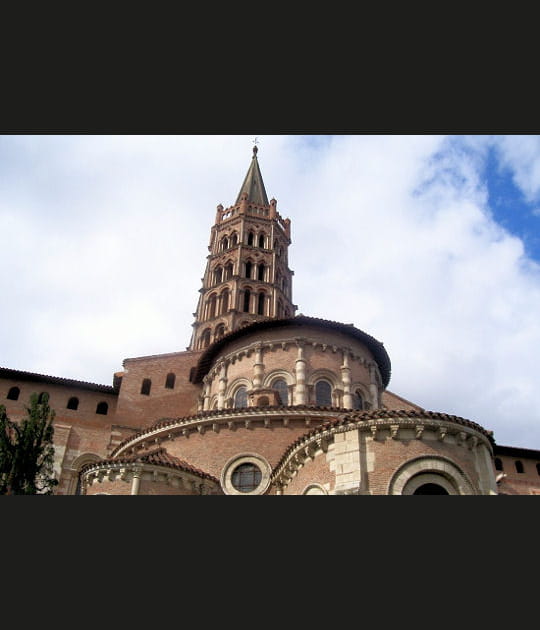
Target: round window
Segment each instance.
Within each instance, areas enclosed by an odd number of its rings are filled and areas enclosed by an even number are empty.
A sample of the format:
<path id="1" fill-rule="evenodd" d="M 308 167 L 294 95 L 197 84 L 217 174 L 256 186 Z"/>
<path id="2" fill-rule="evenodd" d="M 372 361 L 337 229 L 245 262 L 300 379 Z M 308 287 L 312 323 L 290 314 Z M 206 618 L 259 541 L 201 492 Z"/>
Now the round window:
<path id="1" fill-rule="evenodd" d="M 271 467 L 265 459 L 258 455 L 245 453 L 232 458 L 226 463 L 222 471 L 221 478 L 221 484 L 226 494 L 239 495 L 260 495 L 266 492 L 270 484 Z"/>
<path id="2" fill-rule="evenodd" d="M 245 463 L 236 467 L 233 472 L 231 478 L 231 482 L 234 488 L 242 493 L 254 491 L 260 484 L 262 479 L 262 473 L 259 467 L 252 463 Z"/>

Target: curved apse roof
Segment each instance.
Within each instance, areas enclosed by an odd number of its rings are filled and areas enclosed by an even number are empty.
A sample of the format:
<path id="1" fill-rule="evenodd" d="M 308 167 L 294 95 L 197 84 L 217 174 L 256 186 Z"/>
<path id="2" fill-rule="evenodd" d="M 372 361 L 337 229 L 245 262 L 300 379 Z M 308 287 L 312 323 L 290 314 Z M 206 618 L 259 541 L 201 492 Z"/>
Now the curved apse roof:
<path id="1" fill-rule="evenodd" d="M 315 326 L 343 333 L 352 337 L 363 343 L 371 352 L 378 366 L 385 389 L 390 381 L 391 369 L 390 359 L 382 343 L 366 333 L 358 329 L 352 325 L 303 315 L 299 315 L 291 318 L 275 319 L 255 322 L 231 332 L 209 346 L 201 356 L 190 378 L 192 383 L 199 383 L 209 371 L 213 362 L 219 355 L 224 347 L 230 342 L 253 332 L 262 332 L 269 329 L 291 326 Z"/>

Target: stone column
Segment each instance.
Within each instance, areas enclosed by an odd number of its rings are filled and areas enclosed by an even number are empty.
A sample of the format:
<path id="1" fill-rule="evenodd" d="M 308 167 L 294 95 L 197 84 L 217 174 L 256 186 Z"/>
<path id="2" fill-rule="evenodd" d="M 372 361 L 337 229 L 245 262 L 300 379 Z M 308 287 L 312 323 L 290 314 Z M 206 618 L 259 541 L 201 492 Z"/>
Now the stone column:
<path id="1" fill-rule="evenodd" d="M 370 364 L 369 368 L 370 376 L 370 383 L 369 387 L 371 398 L 372 405 L 372 409 L 379 409 L 379 398 L 377 382 L 376 375 L 376 367 L 374 364 Z"/>
<path id="2" fill-rule="evenodd" d="M 253 365 L 253 388 L 258 389 L 262 387 L 264 371 L 264 364 L 262 361 L 262 356 L 263 350 L 262 345 L 256 347 L 255 352 L 255 362 Z"/>
<path id="3" fill-rule="evenodd" d="M 343 394 L 343 406 L 348 409 L 353 408 L 353 403 L 351 389 L 351 371 L 349 365 L 349 358 L 348 351 L 344 350 L 343 353 L 343 363 L 341 367 L 342 380 Z"/>
<path id="4" fill-rule="evenodd" d="M 140 479 L 142 474 L 142 470 L 141 468 L 137 468 L 133 470 L 133 475 L 131 491 L 131 495 L 138 495 L 139 491 L 140 483 Z"/>
<path id="5" fill-rule="evenodd" d="M 203 410 L 207 410 L 209 409 L 210 401 L 210 384 L 207 379 L 207 375 L 203 379 Z"/>
<path id="6" fill-rule="evenodd" d="M 227 366 L 224 361 L 221 366 L 219 381 L 218 398 L 218 409 L 223 409 L 225 404 L 225 395 L 227 384 Z"/>
<path id="7" fill-rule="evenodd" d="M 304 358 L 304 345 L 303 341 L 297 341 L 298 350 L 297 357 L 295 364 L 296 388 L 295 387 L 294 404 L 296 405 L 307 404 L 306 384 L 306 362 Z"/>

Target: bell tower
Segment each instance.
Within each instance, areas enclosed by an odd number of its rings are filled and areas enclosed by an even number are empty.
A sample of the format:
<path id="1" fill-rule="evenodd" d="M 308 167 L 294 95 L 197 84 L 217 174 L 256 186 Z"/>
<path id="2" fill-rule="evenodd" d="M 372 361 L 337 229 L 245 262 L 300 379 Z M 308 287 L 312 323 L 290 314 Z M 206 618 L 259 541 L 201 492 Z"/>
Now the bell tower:
<path id="1" fill-rule="evenodd" d="M 257 158 L 258 149 L 255 144 L 250 165 L 234 205 L 224 208 L 221 204 L 217 206 L 215 223 L 211 229 L 209 253 L 197 307 L 189 350 L 203 349 L 226 334 L 255 321 L 293 317 L 297 308 L 292 302 L 292 277 L 294 273 L 288 266 L 288 248 L 291 243 L 289 218 L 283 219 L 277 211 L 277 201 L 273 198 L 268 201 Z"/>

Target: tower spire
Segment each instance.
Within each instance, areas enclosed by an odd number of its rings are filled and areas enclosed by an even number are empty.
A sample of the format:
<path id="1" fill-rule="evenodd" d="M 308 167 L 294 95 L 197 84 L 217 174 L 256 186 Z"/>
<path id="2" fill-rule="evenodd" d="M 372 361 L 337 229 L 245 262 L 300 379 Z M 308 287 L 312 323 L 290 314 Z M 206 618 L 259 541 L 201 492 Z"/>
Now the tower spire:
<path id="1" fill-rule="evenodd" d="M 257 146 L 257 139 L 255 138 L 254 143 L 252 160 L 249 168 L 242 185 L 236 201 L 237 205 L 241 201 L 243 194 L 247 192 L 247 201 L 259 205 L 269 206 L 269 204 L 257 158 L 258 147 Z"/>
<path id="2" fill-rule="evenodd" d="M 197 307 L 190 346 L 190 350 L 202 350 L 225 335 L 255 321 L 293 317 L 297 306 L 292 303 L 292 277 L 294 273 L 288 266 L 288 248 L 291 243 L 289 218 L 285 219 L 277 212 L 277 200 L 268 201 L 257 159 L 257 142 L 255 138 L 252 160 L 235 204 L 227 208 L 218 204 L 215 223 L 211 229 L 209 253 Z"/>

